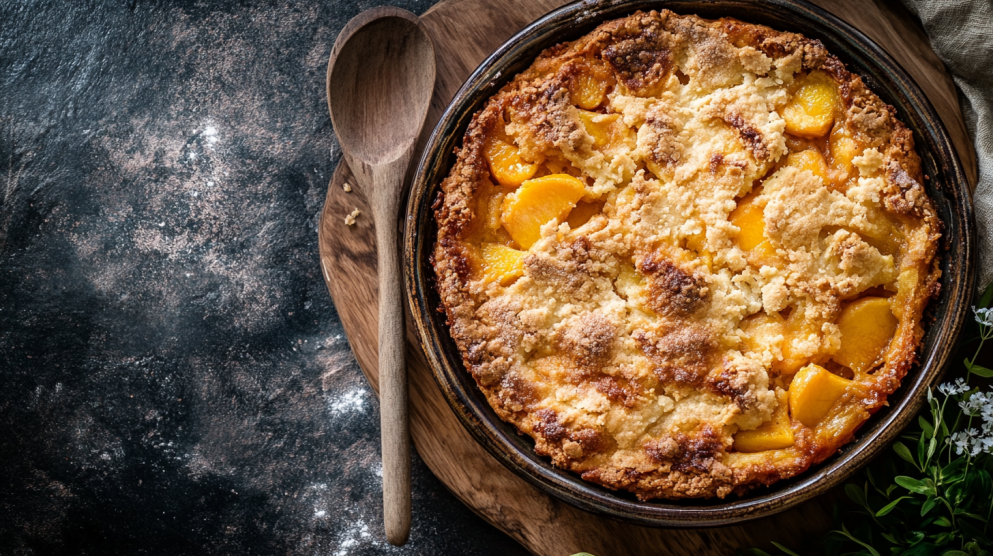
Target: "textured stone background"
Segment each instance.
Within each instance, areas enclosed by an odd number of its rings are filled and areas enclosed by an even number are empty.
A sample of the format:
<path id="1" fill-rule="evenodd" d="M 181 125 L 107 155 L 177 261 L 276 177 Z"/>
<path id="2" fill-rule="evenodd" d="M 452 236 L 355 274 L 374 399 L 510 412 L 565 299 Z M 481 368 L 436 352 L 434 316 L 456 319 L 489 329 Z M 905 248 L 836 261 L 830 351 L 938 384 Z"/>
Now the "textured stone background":
<path id="1" fill-rule="evenodd" d="M 323 95 L 326 63 L 335 36 L 348 19 L 384 0 L 285 2 L 103 0 L 98 2 L 0 2 L 0 554 L 522 554 L 524 550 L 463 507 L 417 459 L 414 463 L 414 523 L 411 544 L 399 550 L 382 540 L 377 403 L 356 365 L 319 272 L 316 223 L 328 182 L 339 157 Z M 422 13 L 431 0 L 394 0 L 389 3 Z"/>

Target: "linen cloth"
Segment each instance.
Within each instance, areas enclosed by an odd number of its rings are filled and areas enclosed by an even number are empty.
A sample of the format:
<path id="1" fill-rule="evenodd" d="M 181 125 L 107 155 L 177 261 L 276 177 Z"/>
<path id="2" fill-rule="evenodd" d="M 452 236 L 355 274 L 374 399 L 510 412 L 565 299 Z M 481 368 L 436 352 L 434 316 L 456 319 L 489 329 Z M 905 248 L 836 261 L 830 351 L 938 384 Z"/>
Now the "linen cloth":
<path id="1" fill-rule="evenodd" d="M 976 150 L 978 169 L 978 183 L 973 197 L 977 224 L 979 259 L 977 285 L 981 290 L 993 280 L 993 0 L 902 0 L 903 4 L 920 19 L 933 49 L 951 74 L 958 89 L 960 103 L 968 132 Z"/>

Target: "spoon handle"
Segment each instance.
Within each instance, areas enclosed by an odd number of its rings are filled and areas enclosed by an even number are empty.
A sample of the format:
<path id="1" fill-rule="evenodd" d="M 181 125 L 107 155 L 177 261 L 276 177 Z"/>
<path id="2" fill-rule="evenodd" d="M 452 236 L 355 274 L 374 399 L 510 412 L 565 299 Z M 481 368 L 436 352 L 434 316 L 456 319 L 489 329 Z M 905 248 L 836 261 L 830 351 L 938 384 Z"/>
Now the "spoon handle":
<path id="1" fill-rule="evenodd" d="M 387 211 L 375 215 L 379 280 L 379 321 L 378 334 L 382 456 L 383 467 L 384 520 L 387 539 L 391 544 L 399 546 L 407 542 L 411 521 L 411 493 L 410 480 L 411 466 L 408 415 L 408 385 L 404 358 L 405 332 L 401 293 L 400 270 L 396 239 L 396 211 Z M 393 192 L 400 188 L 394 185 Z"/>

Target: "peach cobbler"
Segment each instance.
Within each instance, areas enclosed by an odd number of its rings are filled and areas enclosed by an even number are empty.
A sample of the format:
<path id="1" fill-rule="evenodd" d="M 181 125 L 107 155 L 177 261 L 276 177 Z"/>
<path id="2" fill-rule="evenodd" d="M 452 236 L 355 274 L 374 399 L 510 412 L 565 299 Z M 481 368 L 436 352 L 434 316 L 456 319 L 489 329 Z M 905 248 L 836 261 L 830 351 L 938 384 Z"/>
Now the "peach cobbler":
<path id="1" fill-rule="evenodd" d="M 924 307 L 938 289 L 937 243 L 942 225 L 927 194 L 911 133 L 887 106 L 817 40 L 731 19 L 711 20 L 654 10 L 605 23 L 581 39 L 550 48 L 489 100 L 472 119 L 434 209 L 439 231 L 432 255 L 441 301 L 465 365 L 498 415 L 535 440 L 535 451 L 590 482 L 635 493 L 641 499 L 725 496 L 795 475 L 836 452 L 897 387 L 915 361 Z"/>

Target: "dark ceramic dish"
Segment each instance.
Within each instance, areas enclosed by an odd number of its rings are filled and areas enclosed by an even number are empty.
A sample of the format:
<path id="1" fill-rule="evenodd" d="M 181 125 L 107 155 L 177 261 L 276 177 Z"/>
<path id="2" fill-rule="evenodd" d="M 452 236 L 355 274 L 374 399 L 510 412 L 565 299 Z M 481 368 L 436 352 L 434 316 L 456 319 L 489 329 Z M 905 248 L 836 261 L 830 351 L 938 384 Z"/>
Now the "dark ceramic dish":
<path id="1" fill-rule="evenodd" d="M 421 159 L 410 194 L 406 214 L 404 248 L 407 299 L 422 346 L 438 382 L 453 410 L 474 437 L 508 468 L 542 490 L 580 508 L 614 518 L 650 526 L 712 526 L 755 519 L 788 509 L 841 483 L 886 448 L 923 405 L 928 387 L 936 384 L 956 346 L 974 286 L 975 235 L 971 200 L 965 176 L 946 132 L 927 98 L 905 72 L 880 48 L 857 30 L 821 9 L 799 0 L 763 0 L 759 2 L 736 0 L 682 1 L 617 0 L 603 3 L 578 2 L 553 11 L 518 33 L 481 64 L 463 85 L 436 126 Z M 663 8 L 711 19 L 728 16 L 819 39 L 886 102 L 896 107 L 900 119 L 911 128 L 923 165 L 928 192 L 945 224 L 940 295 L 929 307 L 920 360 L 884 409 L 875 414 L 837 454 L 797 477 L 756 489 L 746 496 L 699 500 L 641 502 L 628 493 L 608 490 L 555 467 L 534 452 L 532 440 L 498 418 L 466 369 L 445 323 L 429 258 L 437 234 L 431 205 L 454 160 L 453 148 L 459 144 L 472 116 L 500 88 L 529 65 L 546 47 L 581 37 L 603 22 L 643 10 Z"/>

